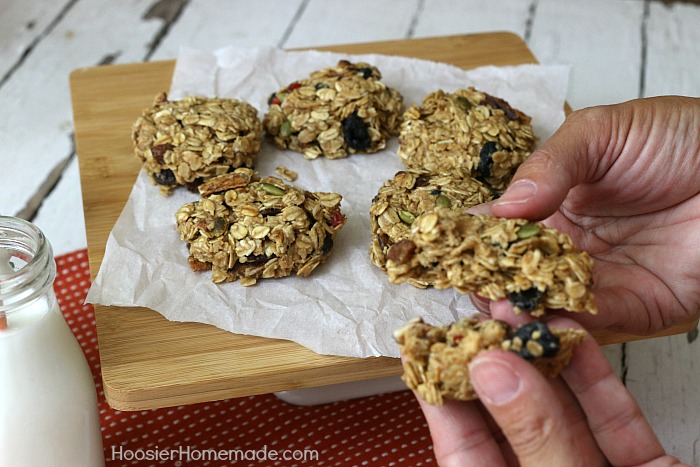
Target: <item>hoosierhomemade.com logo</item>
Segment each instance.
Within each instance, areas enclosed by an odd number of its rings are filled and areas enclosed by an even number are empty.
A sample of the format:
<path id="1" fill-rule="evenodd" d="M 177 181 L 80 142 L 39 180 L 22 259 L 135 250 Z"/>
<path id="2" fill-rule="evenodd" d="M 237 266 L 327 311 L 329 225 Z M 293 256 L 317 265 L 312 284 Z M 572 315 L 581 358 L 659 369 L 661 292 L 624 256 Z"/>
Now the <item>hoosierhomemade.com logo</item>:
<path id="1" fill-rule="evenodd" d="M 159 449 L 157 445 L 151 449 L 139 449 L 133 450 L 127 449 L 122 446 L 112 446 L 111 451 L 112 460 L 117 461 L 172 461 L 179 465 L 190 462 L 204 462 L 211 461 L 215 462 L 258 461 L 262 462 L 269 461 L 308 461 L 319 460 L 318 451 L 314 450 L 280 450 L 268 449 L 266 444 L 260 449 L 229 449 L 194 449 L 188 446 L 180 446 L 175 449 Z"/>

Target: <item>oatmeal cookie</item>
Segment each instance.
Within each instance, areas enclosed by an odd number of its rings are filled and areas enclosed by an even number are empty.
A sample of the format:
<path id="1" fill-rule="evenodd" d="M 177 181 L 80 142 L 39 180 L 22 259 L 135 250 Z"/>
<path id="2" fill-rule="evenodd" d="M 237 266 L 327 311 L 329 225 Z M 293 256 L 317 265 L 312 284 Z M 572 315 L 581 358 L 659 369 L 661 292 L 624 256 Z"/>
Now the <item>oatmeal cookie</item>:
<path id="1" fill-rule="evenodd" d="M 593 261 L 588 254 L 577 249 L 568 235 L 540 224 L 521 219 L 507 219 L 478 215 L 469 215 L 442 208 L 438 208 L 415 219 L 409 237 L 394 244 L 388 251 L 386 267 L 390 282 L 399 283 L 413 279 L 425 281 L 440 289 L 452 287 L 462 293 L 474 293 L 493 300 L 507 298 L 517 312 L 524 311 L 536 316 L 544 314 L 546 308 L 596 314 L 597 310 L 591 290 Z"/>
<path id="2" fill-rule="evenodd" d="M 470 381 L 469 364 L 476 355 L 489 350 L 501 349 L 514 352 L 528 360 L 545 376 L 556 377 L 569 362 L 576 346 L 582 342 L 586 334 L 582 329 L 551 329 L 541 322 L 532 322 L 513 329 L 505 322 L 494 320 L 479 321 L 469 317 L 445 327 L 432 326 L 417 317 L 393 334 L 404 358 L 402 378 L 409 388 L 415 391 L 429 404 L 442 405 L 445 399 L 464 400 L 478 399 Z"/>
<path id="3" fill-rule="evenodd" d="M 399 121 L 403 108 L 403 97 L 399 92 L 386 86 L 381 80 L 381 74 L 377 68 L 366 63 L 351 63 L 342 59 L 336 66 L 313 72 L 309 78 L 297 81 L 271 95 L 269 101 L 270 108 L 263 120 L 265 130 L 279 148 L 292 150 L 301 153 L 306 159 L 315 159 L 321 156 L 331 159 L 343 158 L 355 153 L 373 153 L 383 149 L 389 137 L 398 134 Z"/>
<path id="4" fill-rule="evenodd" d="M 439 90 L 426 96 L 421 105 L 413 105 L 404 113 L 400 131 L 398 153 L 408 168 L 418 167 L 437 173 L 457 167 L 463 167 L 471 171 L 472 176 L 489 185 L 493 190 L 502 193 L 508 185 L 516 169 L 533 151 L 536 140 L 531 125 L 531 118 L 518 110 L 514 109 L 505 101 L 470 87 L 450 93 Z"/>
<path id="5" fill-rule="evenodd" d="M 181 238 L 188 245 L 190 266 L 195 270 L 212 269 L 212 282 L 218 283 L 239 280 L 244 287 L 255 284 L 258 278 L 272 278 L 288 276 L 295 272 L 297 276 L 306 277 L 331 254 L 334 238 L 347 220 L 340 210 L 341 194 L 306 191 L 286 184 L 276 177 L 260 178 L 252 169 L 240 168 L 233 172 L 209 180 L 199 185 L 200 201 L 185 204 L 176 213 L 177 228 Z"/>
<path id="6" fill-rule="evenodd" d="M 176 101 L 168 101 L 166 93 L 160 93 L 155 99 L 152 107 L 144 111 L 133 125 L 132 138 L 136 155 L 142 162 L 142 168 L 160 188 L 162 193 L 169 194 L 179 186 L 186 186 L 192 191 L 205 180 L 229 172 L 238 167 L 251 167 L 261 147 L 262 124 L 258 118 L 256 109 L 248 103 L 232 99 L 189 97 Z"/>
<path id="7" fill-rule="evenodd" d="M 369 251 L 371 261 L 381 269 L 385 271 L 386 255 L 391 246 L 408 236 L 411 225 L 418 216 L 439 207 L 462 210 L 492 199 L 492 193 L 485 185 L 469 176 L 469 172 L 462 169 L 455 169 L 439 174 L 430 173 L 424 170 L 414 169 L 399 172 L 382 186 L 374 198 L 370 207 L 371 245 Z"/>

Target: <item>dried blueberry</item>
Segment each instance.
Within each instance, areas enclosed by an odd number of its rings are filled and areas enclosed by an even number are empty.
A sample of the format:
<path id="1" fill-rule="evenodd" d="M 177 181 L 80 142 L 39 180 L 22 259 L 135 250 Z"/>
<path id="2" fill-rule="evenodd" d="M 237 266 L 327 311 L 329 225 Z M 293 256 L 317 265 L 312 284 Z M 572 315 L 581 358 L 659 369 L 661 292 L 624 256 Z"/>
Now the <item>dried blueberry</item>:
<path id="1" fill-rule="evenodd" d="M 531 322 L 518 327 L 515 331 L 512 341 L 514 345 L 511 349 L 527 360 L 542 357 L 555 357 L 560 348 L 560 340 L 558 336 L 554 335 L 544 323 L 540 322 Z"/>
<path id="2" fill-rule="evenodd" d="M 484 181 L 490 177 L 491 173 L 491 169 L 493 165 L 493 161 L 492 154 L 496 152 L 500 149 L 498 143 L 490 141 L 483 145 L 480 151 L 479 159 L 479 163 L 477 169 L 477 178 L 482 181 Z"/>
<path id="3" fill-rule="evenodd" d="M 355 112 L 342 121 L 344 133 L 344 139 L 348 147 L 360 151 L 367 150 L 371 144 L 371 138 L 369 133 L 367 124 Z"/>
<path id="4" fill-rule="evenodd" d="M 365 68 L 360 68 L 358 71 L 362 74 L 363 78 L 367 79 L 373 75 L 372 69 L 368 67 L 363 67 Z"/>
<path id="5" fill-rule="evenodd" d="M 170 186 L 176 184 L 176 179 L 174 173 L 169 169 L 165 169 L 156 174 L 153 174 L 153 178 L 155 182 L 161 185 Z"/>
<path id="6" fill-rule="evenodd" d="M 516 308 L 525 312 L 530 312 L 536 309 L 540 304 L 545 294 L 535 287 L 531 288 L 523 291 L 510 293 L 507 297 L 510 303 Z"/>
<path id="7" fill-rule="evenodd" d="M 333 246 L 333 240 L 330 236 L 326 236 L 324 239 L 321 251 L 322 254 L 328 254 L 331 250 Z"/>

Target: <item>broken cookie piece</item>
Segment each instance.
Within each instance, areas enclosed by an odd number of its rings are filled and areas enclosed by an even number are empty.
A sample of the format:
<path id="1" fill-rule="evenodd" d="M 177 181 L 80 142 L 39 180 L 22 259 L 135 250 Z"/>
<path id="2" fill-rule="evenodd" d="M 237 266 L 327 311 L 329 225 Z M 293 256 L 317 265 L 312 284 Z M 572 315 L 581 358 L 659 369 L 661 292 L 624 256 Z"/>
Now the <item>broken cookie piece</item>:
<path id="1" fill-rule="evenodd" d="M 439 174 L 430 173 L 424 170 L 414 169 L 399 172 L 382 186 L 372 201 L 370 208 L 371 244 L 369 251 L 371 262 L 385 271 L 387 253 L 392 246 L 409 235 L 411 226 L 417 217 L 438 207 L 449 208 L 455 210 L 463 210 L 492 199 L 493 195 L 485 185 L 469 176 L 469 172 L 461 169 L 455 169 Z M 426 285 L 415 282 L 417 286 Z"/>
<path id="2" fill-rule="evenodd" d="M 470 382 L 469 364 L 477 354 L 491 350 L 500 349 L 515 352 L 531 362 L 545 376 L 556 377 L 569 362 L 576 346 L 582 342 L 586 334 L 584 330 L 548 328 L 546 324 L 539 322 L 528 323 L 513 329 L 507 323 L 496 320 L 481 321 L 469 317 L 445 327 L 434 326 L 424 323 L 422 319 L 415 318 L 393 334 L 404 358 L 403 365 L 404 373 L 402 378 L 409 388 L 415 391 L 429 404 L 442 405 L 445 399 L 462 400 L 472 400 L 478 398 Z"/>
<path id="3" fill-rule="evenodd" d="M 253 170 L 241 168 L 231 173 L 214 178 L 200 185 L 201 200 L 186 204 L 178 210 L 176 216 L 177 228 L 181 238 L 188 245 L 190 266 L 195 270 L 212 269 L 212 282 L 218 283 L 239 280 L 243 286 L 254 285 L 259 278 L 285 277 L 294 273 L 305 278 L 330 255 L 336 235 L 345 224 L 346 218 L 340 211 L 341 195 L 334 193 L 306 191 L 286 184 L 276 177 L 260 178 Z"/>
<path id="4" fill-rule="evenodd" d="M 473 177 L 485 183 L 498 193 L 503 192 L 509 184 L 516 169 L 532 152 L 536 141 L 531 124 L 531 118 L 520 111 L 511 107 L 506 101 L 470 87 L 450 93 L 439 90 L 426 96 L 421 105 L 413 105 L 404 113 L 400 133 L 398 154 L 408 168 L 420 168 L 433 172 L 439 172 L 460 167 L 469 170 Z"/>
<path id="5" fill-rule="evenodd" d="M 251 167 L 261 148 L 262 125 L 257 116 L 257 110 L 248 103 L 232 99 L 207 98 L 194 96 L 170 102 L 164 92 L 155 97 L 152 107 L 145 110 L 133 125 L 132 138 L 136 157 L 142 162 L 142 168 L 160 188 L 162 194 L 169 194 L 179 186 L 185 186 L 192 191 L 205 180 L 229 172 L 238 167 Z"/>
<path id="6" fill-rule="evenodd" d="M 388 138 L 397 134 L 403 106 L 403 97 L 398 91 L 385 85 L 381 80 L 381 74 L 377 68 L 365 63 L 353 63 L 342 59 L 336 66 L 312 72 L 309 78 L 294 82 L 272 94 L 269 100 L 270 108 L 263 120 L 265 130 L 279 148 L 292 150 L 301 153 L 306 159 L 315 159 L 322 156 L 331 159 L 343 158 L 355 153 L 373 153 L 384 149 Z"/>
<path id="7" fill-rule="evenodd" d="M 388 252 L 386 266 L 390 283 L 421 281 L 440 289 L 452 287 L 462 293 L 474 293 L 492 300 L 507 298 L 517 312 L 525 311 L 535 316 L 543 315 L 546 309 L 563 309 L 574 312 L 587 312 L 595 314 L 597 310 L 591 290 L 593 261 L 588 254 L 577 249 L 568 235 L 543 225 L 522 219 L 506 219 L 480 215 L 470 215 L 439 207 L 415 219 L 409 236 L 391 247 Z"/>

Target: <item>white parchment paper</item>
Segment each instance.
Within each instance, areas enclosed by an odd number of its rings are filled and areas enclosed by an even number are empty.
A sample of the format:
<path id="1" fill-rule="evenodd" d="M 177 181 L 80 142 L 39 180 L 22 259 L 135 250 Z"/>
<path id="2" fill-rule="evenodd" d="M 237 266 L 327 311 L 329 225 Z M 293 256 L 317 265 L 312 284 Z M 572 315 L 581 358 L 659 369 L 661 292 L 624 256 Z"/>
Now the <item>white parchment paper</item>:
<path id="1" fill-rule="evenodd" d="M 187 264 L 187 249 L 176 232 L 174 216 L 179 207 L 199 197 L 183 189 L 168 197 L 163 197 L 145 174 L 141 173 L 126 204 L 109 237 L 102 265 L 86 301 L 106 305 L 149 307 L 171 320 L 207 323 L 232 332 L 292 340 L 322 354 L 363 357 L 372 356 L 399 356 L 391 333 L 409 319 L 420 315 L 433 324 L 447 323 L 475 312 L 468 297 L 451 290 L 419 290 L 407 284 L 394 285 L 369 261 L 369 205 L 381 185 L 404 167 L 396 154 L 396 138 L 380 154 L 355 155 L 339 160 L 306 160 L 299 154 L 277 149 L 266 140 L 255 167 L 262 175 L 272 175 L 275 167 L 282 164 L 299 173 L 296 185 L 312 191 L 335 191 L 343 195 L 342 209 L 349 219 L 336 238 L 330 259 L 307 278 L 292 277 L 259 281 L 257 285 L 245 288 L 238 282 L 214 285 L 208 272 L 194 273 Z M 211 52 L 183 49 L 178 56 L 169 96 L 173 100 L 189 95 L 200 95 L 239 98 L 257 107 L 261 119 L 267 110 L 269 94 L 317 69 L 335 65 L 339 59 L 368 62 L 378 67 L 386 84 L 402 92 L 406 106 L 420 102 L 425 95 L 440 88 L 448 92 L 471 85 L 499 97 L 533 117 L 533 127 L 541 142 L 549 137 L 564 119 L 563 107 L 568 83 L 568 67 L 529 65 L 510 67 L 485 67 L 467 71 L 441 63 L 383 55 L 353 55 L 318 52 L 287 52 L 272 48 L 246 48 L 230 47 Z"/>

